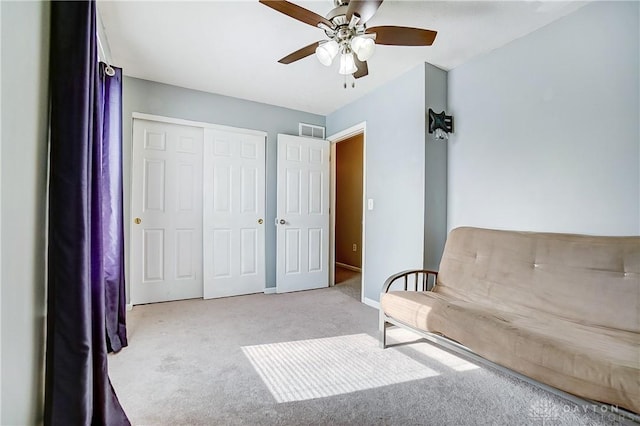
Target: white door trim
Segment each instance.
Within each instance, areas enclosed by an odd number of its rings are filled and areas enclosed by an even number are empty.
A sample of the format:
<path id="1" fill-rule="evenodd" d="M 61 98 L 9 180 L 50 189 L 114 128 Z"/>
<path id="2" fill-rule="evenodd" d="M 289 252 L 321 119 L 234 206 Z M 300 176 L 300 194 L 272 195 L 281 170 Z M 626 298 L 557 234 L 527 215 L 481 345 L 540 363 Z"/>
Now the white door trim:
<path id="1" fill-rule="evenodd" d="M 196 127 L 200 127 L 206 129 L 210 129 L 255 135 L 267 137 L 267 132 L 258 130 L 249 129 L 220 125 L 206 122 L 202 122 L 182 119 L 156 115 L 136 112 L 132 112 L 132 119 L 141 119 L 151 121 L 161 122 Z"/>
<path id="2" fill-rule="evenodd" d="M 363 181 L 362 218 L 361 265 L 361 302 L 366 303 L 364 292 L 365 283 L 364 279 L 365 273 L 366 227 L 365 228 L 366 208 L 366 121 L 361 122 L 326 138 L 331 144 L 331 155 L 330 162 L 331 166 L 330 185 L 330 228 L 329 233 L 330 249 L 329 258 L 330 262 L 329 277 L 329 286 L 335 285 L 335 277 L 333 265 L 335 264 L 335 211 L 336 201 L 335 197 L 336 187 L 336 168 L 335 164 L 336 152 L 336 143 L 361 133 L 363 136 Z"/>
<path id="3" fill-rule="evenodd" d="M 366 121 L 362 122 L 357 124 L 346 129 L 336 133 L 328 137 L 327 136 L 327 140 L 333 143 L 343 140 L 361 133 L 366 134 Z"/>

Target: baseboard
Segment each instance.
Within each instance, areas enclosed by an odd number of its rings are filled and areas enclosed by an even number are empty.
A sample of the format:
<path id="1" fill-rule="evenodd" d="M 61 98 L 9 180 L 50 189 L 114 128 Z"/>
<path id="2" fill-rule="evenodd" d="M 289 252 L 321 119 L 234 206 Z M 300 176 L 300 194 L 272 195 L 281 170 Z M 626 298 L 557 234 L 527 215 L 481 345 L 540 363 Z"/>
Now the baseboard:
<path id="1" fill-rule="evenodd" d="M 275 294 L 276 292 L 276 287 L 265 287 L 264 290 L 264 294 Z"/>
<path id="2" fill-rule="evenodd" d="M 346 264 L 339 262 L 335 262 L 335 265 L 341 267 L 345 269 L 351 270 L 357 272 L 361 272 L 361 268 L 354 266 Z"/>
<path id="3" fill-rule="evenodd" d="M 133 307 L 133 304 L 126 304 L 126 311 L 131 311 Z"/>
<path id="4" fill-rule="evenodd" d="M 364 297 L 363 302 L 365 304 L 376 309 L 379 309 L 380 307 L 380 303 L 377 301 Z"/>

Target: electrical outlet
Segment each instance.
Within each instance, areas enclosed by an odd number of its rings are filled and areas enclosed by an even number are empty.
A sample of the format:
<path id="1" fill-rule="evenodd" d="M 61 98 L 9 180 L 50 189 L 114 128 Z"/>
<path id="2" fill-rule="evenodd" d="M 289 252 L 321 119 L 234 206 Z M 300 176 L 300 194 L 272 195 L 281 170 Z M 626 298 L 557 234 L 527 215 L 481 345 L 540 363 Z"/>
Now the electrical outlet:
<path id="1" fill-rule="evenodd" d="M 352 246 L 352 251 L 355 252 L 357 251 L 357 244 L 354 243 Z"/>

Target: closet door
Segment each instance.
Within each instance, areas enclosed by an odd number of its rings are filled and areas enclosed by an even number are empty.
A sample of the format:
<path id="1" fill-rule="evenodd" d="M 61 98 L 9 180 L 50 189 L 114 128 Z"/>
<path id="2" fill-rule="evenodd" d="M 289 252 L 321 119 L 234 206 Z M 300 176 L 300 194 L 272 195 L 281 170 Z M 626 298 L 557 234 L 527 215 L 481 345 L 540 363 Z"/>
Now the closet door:
<path id="1" fill-rule="evenodd" d="M 202 297 L 203 292 L 202 269 L 202 158 L 203 132 L 202 128 L 135 119 L 133 123 L 132 214 L 130 255 L 131 301 L 136 304 Z"/>
<path id="2" fill-rule="evenodd" d="M 205 129 L 204 150 L 204 216 L 203 220 L 204 234 L 204 298 L 213 298 L 263 292 L 265 285 L 265 136 L 210 129 Z"/>

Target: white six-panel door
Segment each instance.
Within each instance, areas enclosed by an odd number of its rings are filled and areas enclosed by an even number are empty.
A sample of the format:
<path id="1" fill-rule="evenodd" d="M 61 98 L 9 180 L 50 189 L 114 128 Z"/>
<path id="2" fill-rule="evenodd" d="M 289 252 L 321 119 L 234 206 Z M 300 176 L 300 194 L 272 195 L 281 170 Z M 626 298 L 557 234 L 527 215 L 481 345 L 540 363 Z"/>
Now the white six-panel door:
<path id="1" fill-rule="evenodd" d="M 210 129 L 205 129 L 204 156 L 204 298 L 211 298 L 263 292 L 265 287 L 265 149 L 265 136 Z"/>
<path id="2" fill-rule="evenodd" d="M 277 215 L 276 219 L 277 241 L 276 289 L 278 293 L 319 288 L 328 286 L 329 221 L 329 141 L 278 134 L 277 193 Z"/>
<path id="3" fill-rule="evenodd" d="M 144 120 L 134 119 L 133 126 L 132 214 L 130 258 L 131 302 L 136 304 L 202 297 L 203 292 L 202 275 L 202 161 L 203 129 L 199 128 Z"/>

